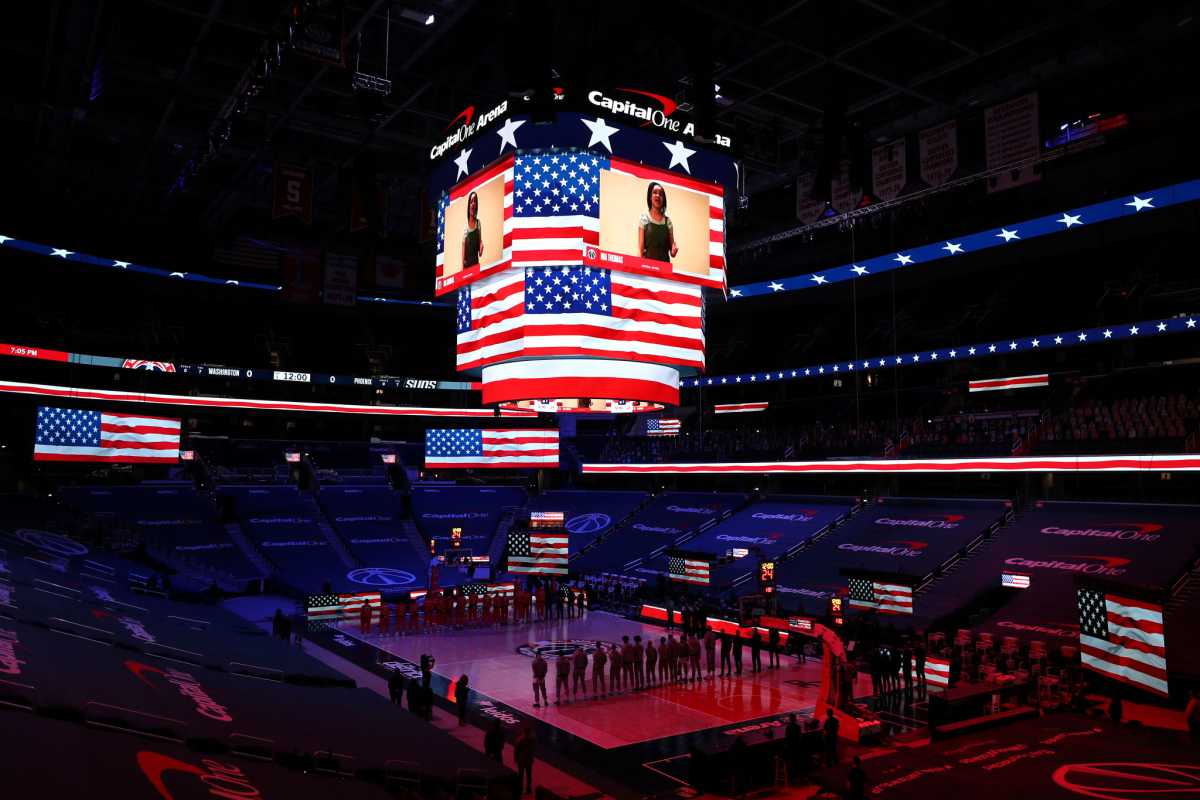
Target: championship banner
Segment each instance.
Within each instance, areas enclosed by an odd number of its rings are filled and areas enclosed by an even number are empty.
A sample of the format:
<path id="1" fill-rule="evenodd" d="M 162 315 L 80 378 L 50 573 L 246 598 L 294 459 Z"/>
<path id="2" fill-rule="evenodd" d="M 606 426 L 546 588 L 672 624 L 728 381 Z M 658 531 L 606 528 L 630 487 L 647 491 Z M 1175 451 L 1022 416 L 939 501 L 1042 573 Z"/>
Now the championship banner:
<path id="1" fill-rule="evenodd" d="M 325 259 L 323 302 L 327 304 L 346 306 L 354 306 L 356 302 L 357 276 L 357 256 L 327 253 Z"/>
<path id="2" fill-rule="evenodd" d="M 897 197 L 907 181 L 906 156 L 906 139 L 900 139 L 873 149 L 871 158 L 873 195 L 879 200 L 891 200 Z"/>
<path id="3" fill-rule="evenodd" d="M 340 67 L 344 67 L 345 51 L 345 0 L 325 0 L 325 2 L 297 4 L 297 7 L 307 9 L 295 30 L 294 47 L 297 54 L 303 57 Z"/>
<path id="4" fill-rule="evenodd" d="M 969 381 L 969 392 L 975 392 L 1044 386 L 1048 386 L 1048 374 L 1022 376 L 989 380 Z"/>
<path id="5" fill-rule="evenodd" d="M 951 120 L 942 124 L 920 132 L 918 138 L 918 151 L 920 166 L 920 179 L 933 187 L 944 184 L 958 168 L 957 120 Z"/>
<path id="6" fill-rule="evenodd" d="M 1041 147 L 1037 91 L 987 109 L 984 113 L 986 169 L 990 171 L 1039 155 Z M 1034 173 L 1032 166 L 1027 166 L 1020 169 L 1015 180 L 1009 171 L 989 179 L 987 192 L 990 194 L 1041 180 L 1041 175 Z"/>
<path id="7" fill-rule="evenodd" d="M 814 175 L 804 172 L 797 177 L 796 188 L 796 217 L 801 224 L 806 225 L 812 224 L 819 219 L 824 208 L 824 204 L 809 197 L 814 185 Z"/>
<path id="8" fill-rule="evenodd" d="M 318 302 L 318 295 L 320 276 L 320 265 L 319 256 L 316 251 L 307 251 L 287 250 L 283 255 L 282 299 L 289 302 L 314 304 Z"/>
<path id="9" fill-rule="evenodd" d="M 367 228 L 368 224 L 363 204 L 362 196 L 358 180 L 354 179 L 352 183 L 352 195 L 350 231 L 354 232 Z M 379 198 L 379 203 L 381 216 L 386 224 L 387 214 L 388 196 L 386 192 L 376 186 Z M 379 232 L 380 236 L 386 237 L 386 229 Z"/>
<path id="10" fill-rule="evenodd" d="M 277 163 L 274 169 L 274 192 L 272 218 L 279 218 L 291 214 L 296 216 L 307 224 L 311 224 L 312 217 L 315 176 L 314 170 Z"/>
<path id="11" fill-rule="evenodd" d="M 833 180 L 831 188 L 831 203 L 834 210 L 839 214 L 846 213 L 854 209 L 861 198 L 861 193 L 855 193 L 852 189 L 849 177 L 849 163 L 846 159 L 840 163 L 837 177 Z"/>
<path id="12" fill-rule="evenodd" d="M 407 286 L 409 274 L 406 263 L 403 258 L 395 258 L 376 253 L 368 253 L 363 258 L 363 282 L 380 288 L 403 289 Z"/>
<path id="13" fill-rule="evenodd" d="M 766 410 L 769 404 L 768 402 L 755 402 L 753 403 L 719 404 L 714 406 L 714 410 L 716 414 L 750 412 Z"/>

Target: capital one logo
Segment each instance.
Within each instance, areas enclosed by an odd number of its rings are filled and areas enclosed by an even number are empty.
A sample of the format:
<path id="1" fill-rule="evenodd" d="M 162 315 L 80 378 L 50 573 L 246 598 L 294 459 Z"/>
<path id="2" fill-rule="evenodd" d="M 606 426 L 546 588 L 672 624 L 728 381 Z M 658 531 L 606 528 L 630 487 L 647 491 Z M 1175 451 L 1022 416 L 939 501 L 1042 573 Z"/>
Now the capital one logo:
<path id="1" fill-rule="evenodd" d="M 573 517 L 566 523 L 566 529 L 571 533 L 583 534 L 597 532 L 607 527 L 611 524 L 611 520 L 610 516 L 602 513 L 590 513 Z"/>
<path id="2" fill-rule="evenodd" d="M 1185 795 L 1200 792 L 1200 767 L 1191 765 L 1116 762 L 1110 763 L 1070 764 L 1057 768 L 1051 779 L 1060 787 L 1079 794 L 1102 800 L 1131 800 L 1157 794 Z"/>
<path id="3" fill-rule="evenodd" d="M 177 688 L 181 694 L 195 702 L 197 713 L 217 721 L 231 722 L 232 718 L 224 707 L 217 703 L 193 676 L 179 670 L 171 669 L 166 671 L 134 661 L 126 661 L 125 666 L 136 676 L 161 695 L 165 693 L 144 675 L 150 673 L 160 675 Z"/>
<path id="4" fill-rule="evenodd" d="M 1130 559 L 1115 557 L 1060 555 L 1054 555 L 1052 559 L 1066 558 L 1073 559 L 1085 559 L 1079 562 L 1067 562 L 1055 560 L 1046 561 L 1026 559 L 1022 557 L 1015 557 L 1006 559 L 1005 564 L 1029 568 L 1053 569 L 1078 572 L 1086 574 L 1093 574 L 1117 576 L 1126 573 L 1124 566 L 1130 563 Z"/>
<path id="5" fill-rule="evenodd" d="M 1163 526 L 1158 524 L 1136 523 L 1097 523 L 1096 527 L 1073 529 L 1054 527 L 1043 528 L 1042 532 L 1047 534 L 1071 537 L 1079 537 L 1108 538 L 1125 540 L 1153 541 L 1162 537 L 1156 531 L 1162 530 Z"/>
<path id="6" fill-rule="evenodd" d="M 883 525 L 920 527 L 935 529 L 949 529 L 958 527 L 958 523 L 965 517 L 961 515 L 914 515 L 912 519 L 904 519 L 878 518 L 873 524 Z"/>
<path id="7" fill-rule="evenodd" d="M 896 540 L 883 543 L 903 545 L 903 547 L 887 547 L 875 545 L 857 545 L 850 543 L 840 544 L 838 549 L 858 552 L 911 557 L 920 555 L 920 550 L 927 547 L 928 543 L 915 541 Z"/>
<path id="8" fill-rule="evenodd" d="M 210 793 L 218 797 L 255 799 L 261 797 L 259 790 L 253 786 L 242 771 L 233 765 L 224 765 L 209 759 L 200 760 L 204 768 L 152 751 L 142 751 L 137 754 L 138 765 L 152 785 L 165 800 L 175 800 L 166 787 L 165 773 L 180 772 L 198 779 Z M 189 795 L 196 793 L 190 790 Z"/>
<path id="9" fill-rule="evenodd" d="M 148 632 L 141 621 L 131 617 L 120 617 L 109 612 L 95 609 L 91 612 L 99 621 L 104 622 L 106 618 L 111 618 L 126 629 L 134 638 L 151 644 L 156 643 L 155 637 Z"/>
<path id="10" fill-rule="evenodd" d="M 716 537 L 717 540 L 752 544 L 770 544 L 782 537 L 783 533 L 764 533 L 757 536 L 743 536 L 723 534 Z"/>

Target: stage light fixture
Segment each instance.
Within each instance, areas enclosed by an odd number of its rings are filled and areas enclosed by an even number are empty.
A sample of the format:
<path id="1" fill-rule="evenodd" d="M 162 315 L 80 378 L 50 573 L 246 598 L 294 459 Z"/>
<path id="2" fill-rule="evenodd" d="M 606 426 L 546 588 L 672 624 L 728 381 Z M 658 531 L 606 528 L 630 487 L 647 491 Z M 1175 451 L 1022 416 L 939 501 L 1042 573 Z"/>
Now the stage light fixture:
<path id="1" fill-rule="evenodd" d="M 837 215 L 837 211 L 833 208 L 831 200 L 827 200 L 825 204 L 825 208 L 821 213 L 821 218 L 827 218 L 832 217 Z"/>

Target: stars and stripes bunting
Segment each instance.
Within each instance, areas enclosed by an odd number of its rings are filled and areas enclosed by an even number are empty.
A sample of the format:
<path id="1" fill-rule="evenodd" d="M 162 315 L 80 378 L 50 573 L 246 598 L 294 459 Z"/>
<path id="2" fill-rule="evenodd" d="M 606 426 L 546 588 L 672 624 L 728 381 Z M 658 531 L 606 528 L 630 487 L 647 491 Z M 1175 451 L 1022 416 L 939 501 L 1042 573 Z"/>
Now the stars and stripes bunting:
<path id="1" fill-rule="evenodd" d="M 144 463 L 177 463 L 179 454 L 180 419 L 122 415 L 75 409 L 39 407 L 37 413 L 34 461 L 70 461 Z"/>
<path id="2" fill-rule="evenodd" d="M 513 529 L 509 532 L 508 549 L 509 547 L 508 568 L 509 572 L 520 574 L 538 574 L 567 575 L 569 536 L 565 529 L 550 532 Z"/>
<path id="3" fill-rule="evenodd" d="M 710 563 L 705 559 L 682 556 L 668 556 L 668 570 L 670 581 L 684 582 L 699 585 L 710 585 Z"/>
<path id="4" fill-rule="evenodd" d="M 669 435 L 679 435 L 682 422 L 678 419 L 664 419 L 650 419 L 646 421 L 646 433 L 648 436 Z"/>
<path id="5" fill-rule="evenodd" d="M 425 445 L 425 468 L 496 468 L 519 467 L 557 467 L 559 463 L 559 433 L 557 429 L 427 429 Z"/>
<path id="6" fill-rule="evenodd" d="M 1045 386 L 1049 385 L 1049 374 L 1023 376 L 975 381 L 969 381 L 969 392 L 976 392 Z"/>
<path id="7" fill-rule="evenodd" d="M 766 410 L 769 404 L 768 402 L 754 402 L 750 403 L 718 404 L 714 407 L 715 414 L 751 412 Z"/>
<path id="8" fill-rule="evenodd" d="M 1149 690 L 1164 697 L 1168 696 L 1168 667 L 1166 657 L 1162 606 L 1155 603 L 1127 598 L 1084 587 L 1078 587 L 1081 657 L 1083 666 L 1125 683 Z"/>
<path id="9" fill-rule="evenodd" d="M 806 289 L 962 255 L 1014 242 L 1018 242 L 1136 214 L 1141 214 L 1172 205 L 1200 199 L 1200 180 L 1194 180 L 1033 219 L 1009 224 L 1002 227 L 937 242 L 811 273 L 734 287 L 729 292 L 730 299 Z M 732 252 L 736 253 L 762 246 L 766 242 L 758 241 L 741 245 Z M 785 238 L 796 233 L 789 232 L 776 238 Z"/>
<path id="10" fill-rule="evenodd" d="M 878 581 L 862 578 L 850 578 L 848 599 L 850 607 L 875 610 L 888 614 L 913 614 L 913 594 L 911 586 Z"/>

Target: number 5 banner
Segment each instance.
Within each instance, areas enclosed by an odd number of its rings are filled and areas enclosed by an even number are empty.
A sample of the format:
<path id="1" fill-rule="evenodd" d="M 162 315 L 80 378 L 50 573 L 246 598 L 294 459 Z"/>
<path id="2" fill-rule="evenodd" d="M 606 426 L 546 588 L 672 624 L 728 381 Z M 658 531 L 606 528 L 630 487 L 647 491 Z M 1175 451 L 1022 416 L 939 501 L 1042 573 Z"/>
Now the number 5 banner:
<path id="1" fill-rule="evenodd" d="M 293 214 L 302 220 L 307 224 L 311 224 L 315 175 L 313 170 L 277 163 L 274 169 L 274 186 L 273 219 Z"/>

